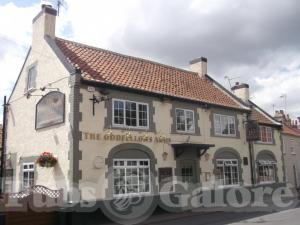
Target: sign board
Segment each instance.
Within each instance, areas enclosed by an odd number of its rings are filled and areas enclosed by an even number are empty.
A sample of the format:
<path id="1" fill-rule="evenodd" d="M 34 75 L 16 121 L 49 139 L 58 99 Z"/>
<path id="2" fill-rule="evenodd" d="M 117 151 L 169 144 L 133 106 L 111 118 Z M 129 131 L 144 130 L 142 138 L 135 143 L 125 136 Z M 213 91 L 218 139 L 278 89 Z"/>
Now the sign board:
<path id="1" fill-rule="evenodd" d="M 247 141 L 256 141 L 260 140 L 260 133 L 259 124 L 255 121 L 249 121 L 246 125 L 246 135 Z"/>

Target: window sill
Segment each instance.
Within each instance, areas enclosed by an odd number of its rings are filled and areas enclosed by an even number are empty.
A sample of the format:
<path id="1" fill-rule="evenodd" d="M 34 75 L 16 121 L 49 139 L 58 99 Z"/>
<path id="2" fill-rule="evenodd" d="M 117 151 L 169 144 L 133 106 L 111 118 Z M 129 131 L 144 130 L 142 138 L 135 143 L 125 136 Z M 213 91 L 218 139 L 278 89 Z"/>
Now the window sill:
<path id="1" fill-rule="evenodd" d="M 234 135 L 224 135 L 218 134 L 214 134 L 213 138 L 214 137 L 218 137 L 225 138 L 238 138 L 236 134 Z"/>
<path id="2" fill-rule="evenodd" d="M 232 188 L 236 188 L 240 187 L 240 184 L 235 184 L 237 185 L 220 185 L 216 187 L 219 189 Z"/>
<path id="3" fill-rule="evenodd" d="M 178 134 L 189 135 L 195 135 L 195 131 L 184 131 L 176 130 L 177 135 Z"/>
<path id="4" fill-rule="evenodd" d="M 142 193 L 137 193 L 123 194 L 119 194 L 117 195 L 115 194 L 114 193 L 113 198 L 117 198 L 130 197 L 136 197 L 145 196 L 149 196 L 152 194 L 149 192 L 144 192 Z"/>
<path id="5" fill-rule="evenodd" d="M 149 129 L 149 127 L 140 127 L 124 126 L 120 125 L 120 126 L 118 125 L 114 125 L 110 128 L 115 129 L 119 129 L 131 131 L 137 130 L 144 131 L 148 131 Z"/>
<path id="6" fill-rule="evenodd" d="M 276 182 L 274 181 L 265 181 L 263 182 L 259 182 L 260 185 L 269 184 L 274 184 Z"/>

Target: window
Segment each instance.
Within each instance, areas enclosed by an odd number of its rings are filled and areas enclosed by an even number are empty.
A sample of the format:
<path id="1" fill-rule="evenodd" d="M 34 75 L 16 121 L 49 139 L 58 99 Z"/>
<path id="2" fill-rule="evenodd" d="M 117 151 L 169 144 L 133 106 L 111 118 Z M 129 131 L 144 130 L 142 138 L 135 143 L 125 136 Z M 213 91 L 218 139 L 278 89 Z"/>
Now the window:
<path id="1" fill-rule="evenodd" d="M 148 118 L 148 104 L 129 101 L 122 100 L 118 100 L 114 99 L 113 102 L 113 125 L 115 126 L 124 127 L 145 128 L 143 129 L 148 128 L 149 119 Z"/>
<path id="2" fill-rule="evenodd" d="M 275 169 L 276 163 L 275 161 L 267 160 L 258 160 L 258 174 L 260 183 L 266 183 L 275 182 Z"/>
<path id="3" fill-rule="evenodd" d="M 23 189 L 28 188 L 34 185 L 34 163 L 23 163 L 23 181 L 22 185 Z"/>
<path id="4" fill-rule="evenodd" d="M 235 118 L 232 116 L 222 115 L 218 114 L 214 114 L 214 125 L 215 133 L 216 135 L 225 136 L 236 136 Z"/>
<path id="5" fill-rule="evenodd" d="M 176 109 L 176 130 L 180 132 L 194 132 L 195 130 L 194 116 L 194 112 L 191 110 L 180 109 Z"/>
<path id="6" fill-rule="evenodd" d="M 130 160 L 132 159 L 115 159 L 113 167 L 114 174 L 113 172 L 114 188 L 114 195 L 126 195 L 133 194 L 150 193 L 150 163 L 148 159 Z"/>
<path id="7" fill-rule="evenodd" d="M 225 185 L 223 186 L 230 185 L 238 185 L 239 183 L 239 177 L 238 160 L 234 159 L 217 159 L 216 176 L 216 180 L 218 185 Z"/>
<path id="8" fill-rule="evenodd" d="M 290 139 L 290 152 L 292 155 L 296 155 L 296 153 L 295 148 L 296 148 L 295 144 L 295 140 L 294 139 Z"/>
<path id="9" fill-rule="evenodd" d="M 272 129 L 271 127 L 261 126 L 260 127 L 260 142 L 265 143 L 271 143 L 269 144 L 273 143 Z"/>
<path id="10" fill-rule="evenodd" d="M 42 98 L 37 104 L 36 109 L 36 129 L 38 129 L 62 123 L 64 122 L 64 107 L 65 109 L 64 103 L 65 99 L 63 93 L 56 91 L 52 91 L 54 92 L 50 92 L 43 97 Z"/>
<path id="11" fill-rule="evenodd" d="M 27 91 L 28 91 L 32 90 L 36 88 L 36 74 L 37 74 L 36 70 L 36 66 L 31 66 L 33 67 L 29 68 L 27 78 Z"/>

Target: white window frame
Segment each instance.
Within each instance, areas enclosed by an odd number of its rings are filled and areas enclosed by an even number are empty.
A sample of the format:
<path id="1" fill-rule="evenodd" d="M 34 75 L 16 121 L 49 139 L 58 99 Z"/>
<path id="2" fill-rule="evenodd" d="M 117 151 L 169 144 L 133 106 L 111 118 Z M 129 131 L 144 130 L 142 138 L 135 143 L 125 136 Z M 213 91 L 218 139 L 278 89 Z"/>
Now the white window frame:
<path id="1" fill-rule="evenodd" d="M 33 182 L 32 182 L 34 186 L 35 176 L 35 167 L 33 162 L 29 163 L 23 163 L 22 166 L 22 188 L 24 189 L 32 187 L 30 186 L 25 186 L 25 178 L 24 173 L 28 173 L 28 174 L 27 181 L 29 185 L 31 180 L 30 177 L 30 173 L 33 173 Z M 23 167 L 27 166 L 27 168 L 26 169 Z M 29 167 L 32 166 L 32 168 Z"/>
<path id="2" fill-rule="evenodd" d="M 151 171 L 150 160 L 148 159 L 114 159 L 113 162 L 113 177 L 112 175 L 113 183 L 113 197 L 132 196 L 132 195 L 136 196 L 141 195 L 149 195 L 151 192 Z M 114 179 L 115 179 L 114 174 L 114 169 L 124 169 L 125 171 L 125 190 L 127 191 L 126 187 L 127 185 L 126 180 L 127 182 L 126 169 L 128 169 L 129 168 L 137 168 L 138 172 L 140 168 L 147 168 L 149 171 L 148 177 L 149 187 L 149 191 L 147 192 L 128 193 L 120 194 L 115 194 L 115 190 Z M 135 161 L 137 162 L 137 166 L 127 166 L 127 162 L 129 161 Z M 124 161 L 124 165 L 120 166 L 119 165 L 115 166 L 115 161 Z M 140 161 L 147 161 L 148 163 L 148 165 L 146 166 L 142 166 L 140 165 Z M 137 178 L 137 184 L 139 190 L 139 175 Z"/>
<path id="3" fill-rule="evenodd" d="M 273 167 L 273 180 L 265 180 L 265 177 L 263 181 L 261 181 L 261 178 L 259 182 L 261 184 L 268 184 L 275 183 L 276 181 L 276 162 L 274 161 L 275 162 L 268 160 L 259 160 L 257 164 L 258 170 L 258 177 L 260 178 L 259 170 L 261 166 L 262 168 L 263 166 L 263 174 L 265 170 L 264 166 L 265 167 Z M 265 163 L 260 163 L 260 161 L 263 162 Z"/>
<path id="4" fill-rule="evenodd" d="M 214 125 L 214 134 L 217 136 L 234 137 L 236 137 L 237 130 L 235 118 L 234 116 L 220 114 L 214 113 L 213 117 L 214 123 L 213 121 Z M 229 118 L 233 119 L 234 129 L 234 134 L 230 134 L 230 128 L 229 123 L 228 125 L 229 127 L 228 131 L 229 133 L 227 134 L 223 134 L 222 131 L 224 128 L 224 123 L 222 123 L 222 118 L 227 118 L 228 121 Z M 217 132 L 216 123 L 216 117 L 219 116 L 220 118 L 220 132 Z"/>
<path id="5" fill-rule="evenodd" d="M 273 130 L 272 128 L 268 126 L 264 126 L 260 125 L 259 128 L 260 136 L 260 140 L 257 142 L 261 143 L 268 144 L 273 144 Z M 265 141 L 261 140 L 263 139 L 262 136 L 262 129 L 265 128 L 266 130 L 266 138 L 267 140 Z M 270 140 L 268 140 L 268 133 L 269 131 L 270 136 Z"/>
<path id="6" fill-rule="evenodd" d="M 33 66 L 29 68 L 27 72 L 27 81 L 26 88 L 27 92 L 29 92 L 34 90 L 37 88 L 33 85 L 32 84 L 32 80 L 37 78 L 36 77 L 35 75 L 35 78 L 31 76 L 34 76 L 34 74 L 29 72 L 32 71 L 36 70 L 36 66 Z"/>
<path id="7" fill-rule="evenodd" d="M 218 187 L 218 188 L 229 187 L 236 187 L 240 186 L 240 178 L 239 163 L 237 159 L 216 159 L 216 167 L 220 167 L 222 163 L 223 171 L 223 176 L 222 183 L 219 183 L 220 179 L 217 180 L 216 177 L 215 180 L 217 181 Z M 237 184 L 225 184 L 225 169 L 226 163 L 233 164 L 231 165 L 236 165 L 237 169 Z M 233 173 L 231 169 L 231 177 L 233 177 Z M 235 162 L 235 164 L 232 163 Z M 219 164 L 217 163 L 221 163 Z"/>
<path id="8" fill-rule="evenodd" d="M 112 123 L 113 127 L 120 128 L 129 128 L 138 129 L 142 129 L 146 130 L 149 129 L 149 104 L 147 103 L 132 101 L 128 100 L 118 99 L 114 98 L 113 100 L 112 98 Z M 136 108 L 136 114 L 137 126 L 130 126 L 126 125 L 126 102 L 135 103 L 137 107 Z M 124 115 L 123 124 L 115 124 L 114 117 L 115 119 L 115 112 L 114 105 L 115 101 L 119 101 L 123 102 L 124 105 L 123 114 Z M 139 126 L 139 113 L 138 106 L 141 105 L 146 105 L 147 107 L 147 126 Z"/>
<path id="9" fill-rule="evenodd" d="M 195 133 L 195 115 L 193 110 L 178 108 L 175 109 L 175 114 L 176 128 L 176 132 L 181 133 Z M 184 131 L 180 130 L 177 129 L 177 110 L 181 110 L 185 113 L 184 114 L 185 130 Z M 191 130 L 187 130 L 187 112 L 191 112 L 193 116 L 193 129 Z"/>

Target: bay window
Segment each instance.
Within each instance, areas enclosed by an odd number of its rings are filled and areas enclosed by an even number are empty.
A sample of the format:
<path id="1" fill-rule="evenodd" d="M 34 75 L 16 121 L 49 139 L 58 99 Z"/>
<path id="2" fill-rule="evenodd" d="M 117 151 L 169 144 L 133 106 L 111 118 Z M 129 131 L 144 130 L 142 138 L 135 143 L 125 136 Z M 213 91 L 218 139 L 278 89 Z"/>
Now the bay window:
<path id="1" fill-rule="evenodd" d="M 115 159 L 113 163 L 113 169 L 114 191 L 113 190 L 114 196 L 123 195 L 150 193 L 150 161 L 147 159 Z"/>
<path id="2" fill-rule="evenodd" d="M 222 115 L 218 114 L 214 114 L 214 127 L 215 135 L 222 136 L 236 136 L 236 133 L 235 120 L 234 116 Z"/>
<path id="3" fill-rule="evenodd" d="M 176 109 L 176 130 L 179 132 L 194 132 L 195 130 L 194 112 L 192 110 L 180 109 Z"/>
<path id="4" fill-rule="evenodd" d="M 113 99 L 113 126 L 118 127 L 138 128 L 147 129 L 149 125 L 149 120 L 148 105 L 149 104 L 130 101 L 115 99 Z"/>
<path id="5" fill-rule="evenodd" d="M 236 159 L 217 159 L 216 164 L 216 180 L 217 184 L 222 186 L 233 185 L 238 185 L 239 183 L 239 173 L 238 160 Z"/>

